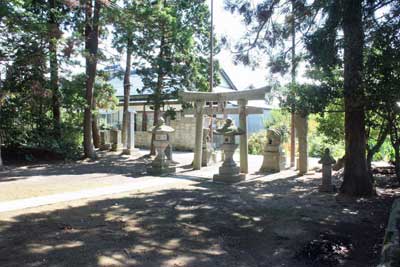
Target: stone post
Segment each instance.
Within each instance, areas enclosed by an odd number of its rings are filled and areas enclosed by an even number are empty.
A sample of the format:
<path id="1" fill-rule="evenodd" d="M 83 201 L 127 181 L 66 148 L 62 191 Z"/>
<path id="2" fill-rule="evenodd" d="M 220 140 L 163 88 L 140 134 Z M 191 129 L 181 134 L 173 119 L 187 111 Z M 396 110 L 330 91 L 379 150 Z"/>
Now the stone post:
<path id="1" fill-rule="evenodd" d="M 110 136 L 110 130 L 104 130 L 100 131 L 100 149 L 103 150 L 109 150 L 111 149 Z"/>
<path id="2" fill-rule="evenodd" d="M 193 169 L 196 170 L 200 170 L 202 163 L 202 151 L 203 131 L 203 110 L 205 102 L 203 101 L 197 101 L 195 102 L 196 124 L 196 130 L 195 143 L 194 154 Z"/>
<path id="3" fill-rule="evenodd" d="M 128 119 L 127 138 L 127 142 L 126 147 L 123 152 L 123 154 L 128 155 L 132 155 L 135 151 L 135 140 L 134 138 L 135 132 L 134 130 L 135 122 L 134 118 L 135 112 L 129 111 L 128 114 Z"/>
<path id="4" fill-rule="evenodd" d="M 247 113 L 246 106 L 248 102 L 247 100 L 242 100 L 242 99 L 238 101 L 239 107 L 239 128 L 245 132 L 240 136 L 240 169 L 241 173 L 248 173 L 248 150 L 247 129 Z"/>
<path id="5" fill-rule="evenodd" d="M 112 151 L 118 151 L 122 150 L 122 144 L 121 131 L 117 129 L 113 129 L 110 131 L 112 147 Z"/>
<path id="6" fill-rule="evenodd" d="M 332 184 L 332 165 L 336 163 L 336 161 L 330 154 L 330 149 L 326 148 L 323 156 L 319 162 L 320 163 L 322 164 L 322 184 L 319 188 L 320 193 L 321 192 L 334 192 L 335 188 Z"/>
<path id="7" fill-rule="evenodd" d="M 298 114 L 296 114 L 296 118 L 295 123 L 297 136 L 298 138 L 299 155 L 298 166 L 299 174 L 302 175 L 306 174 L 308 171 L 308 143 L 307 139 L 308 125 L 308 120 L 307 116 L 303 116 Z"/>

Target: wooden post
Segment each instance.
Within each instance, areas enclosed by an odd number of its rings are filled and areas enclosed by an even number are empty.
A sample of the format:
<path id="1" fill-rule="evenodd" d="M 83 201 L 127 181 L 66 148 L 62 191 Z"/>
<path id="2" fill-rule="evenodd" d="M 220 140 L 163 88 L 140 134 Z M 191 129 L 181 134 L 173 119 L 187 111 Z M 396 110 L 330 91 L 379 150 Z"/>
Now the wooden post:
<path id="1" fill-rule="evenodd" d="M 295 167 L 296 149 L 296 145 L 295 120 L 295 115 L 292 111 L 291 116 L 291 128 L 290 133 L 291 131 L 290 142 L 290 167 Z"/>
<path id="2" fill-rule="evenodd" d="M 196 130 L 195 143 L 194 154 L 193 169 L 196 170 L 200 170 L 202 163 L 202 151 L 203 131 L 203 110 L 205 102 L 200 100 L 199 101 L 195 101 L 196 123 Z"/>
<path id="3" fill-rule="evenodd" d="M 303 116 L 299 114 L 296 114 L 296 118 L 295 122 L 297 135 L 298 139 L 299 157 L 299 167 L 298 165 L 299 174 L 302 175 L 306 174 L 308 171 L 308 145 L 307 138 L 308 124 L 308 120 L 307 116 Z"/>
<path id="4" fill-rule="evenodd" d="M 241 173 L 248 173 L 248 150 L 247 129 L 247 113 L 246 106 L 248 102 L 247 100 L 241 99 L 239 101 L 238 99 L 239 109 L 239 128 L 244 131 L 244 134 L 240 135 L 240 169 Z"/>

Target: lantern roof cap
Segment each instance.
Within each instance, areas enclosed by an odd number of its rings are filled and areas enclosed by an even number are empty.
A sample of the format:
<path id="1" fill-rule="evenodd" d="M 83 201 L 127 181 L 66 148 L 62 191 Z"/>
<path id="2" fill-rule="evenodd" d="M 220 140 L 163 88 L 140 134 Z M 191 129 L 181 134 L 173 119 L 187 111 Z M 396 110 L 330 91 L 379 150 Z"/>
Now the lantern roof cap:
<path id="1" fill-rule="evenodd" d="M 232 136 L 235 135 L 242 135 L 244 132 L 240 129 L 235 126 L 234 122 L 231 118 L 227 118 L 223 126 L 215 131 L 214 133 L 218 135 Z"/>

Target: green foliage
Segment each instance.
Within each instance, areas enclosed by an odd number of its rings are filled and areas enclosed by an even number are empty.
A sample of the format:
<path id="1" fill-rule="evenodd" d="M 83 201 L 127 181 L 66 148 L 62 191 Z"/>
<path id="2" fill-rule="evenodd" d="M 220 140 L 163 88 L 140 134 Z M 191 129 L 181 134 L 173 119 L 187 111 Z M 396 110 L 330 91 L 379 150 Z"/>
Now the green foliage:
<path id="1" fill-rule="evenodd" d="M 336 91 L 332 87 L 325 83 L 319 85 L 311 84 L 302 84 L 292 83 L 280 92 L 282 93 L 280 100 L 282 107 L 288 110 L 304 115 L 319 113 L 324 112 L 325 108 L 334 100 L 337 95 Z"/>
<path id="2" fill-rule="evenodd" d="M 290 118 L 290 114 L 287 112 L 283 110 L 271 110 L 270 116 L 264 121 L 264 125 L 267 130 L 271 128 L 278 130 L 281 135 L 282 139 L 282 142 L 287 142 L 289 133 L 291 119 Z"/>
<path id="3" fill-rule="evenodd" d="M 140 92 L 150 94 L 149 102 L 154 105 L 156 110 L 162 106 L 165 100 L 172 98 L 177 98 L 177 94 L 179 90 L 192 90 L 207 91 L 209 78 L 208 69 L 209 39 L 209 15 L 208 7 L 204 1 L 195 1 L 190 2 L 183 0 L 165 1 L 156 1 L 155 4 L 146 4 L 141 8 L 143 13 L 140 17 L 143 21 L 139 21 L 144 26 L 140 35 L 136 41 L 141 44 L 136 52 L 140 60 L 138 67 L 138 72 L 142 77 L 144 88 Z"/>
<path id="4" fill-rule="evenodd" d="M 249 153 L 255 155 L 262 155 L 267 140 L 266 134 L 266 130 L 270 129 L 274 129 L 278 130 L 281 135 L 282 139 L 282 143 L 286 143 L 288 140 L 290 125 L 290 114 L 283 110 L 271 110 L 269 116 L 264 122 L 265 130 L 257 133 L 252 134 L 249 138 L 248 142 L 249 148 Z"/>
<path id="5" fill-rule="evenodd" d="M 344 117 L 343 106 L 339 104 L 330 104 L 326 109 L 332 112 L 327 112 L 320 114 L 315 117 L 317 124 L 318 122 L 317 130 L 321 135 L 325 137 L 325 140 L 328 144 L 333 145 L 339 143 L 343 143 L 345 134 L 344 129 Z"/>
<path id="6" fill-rule="evenodd" d="M 248 148 L 249 154 L 254 155 L 262 155 L 263 153 L 264 147 L 267 140 L 266 137 L 266 132 L 264 131 L 260 131 L 262 132 L 255 133 L 250 136 L 248 140 Z"/>
<path id="7" fill-rule="evenodd" d="M 344 146 L 344 135 L 340 135 L 340 129 L 343 128 L 343 122 L 340 121 L 340 116 L 338 117 L 339 121 L 335 122 L 335 118 L 338 114 L 343 115 L 343 113 L 326 113 L 324 117 L 317 115 L 313 115 L 309 116 L 309 130 L 308 134 L 309 156 L 318 158 L 322 156 L 326 148 L 329 148 L 333 157 L 337 159 L 343 157 L 345 153 Z M 335 132 L 336 131 L 338 135 L 329 131 L 329 127 L 332 127 L 332 131 Z"/>

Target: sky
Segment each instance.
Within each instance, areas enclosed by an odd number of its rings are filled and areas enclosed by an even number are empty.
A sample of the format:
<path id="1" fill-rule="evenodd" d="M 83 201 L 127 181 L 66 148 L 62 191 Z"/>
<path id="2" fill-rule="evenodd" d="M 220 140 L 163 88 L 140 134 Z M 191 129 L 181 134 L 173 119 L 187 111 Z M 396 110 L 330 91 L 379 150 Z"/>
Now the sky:
<path id="1" fill-rule="evenodd" d="M 257 88 L 267 85 L 267 76 L 268 74 L 266 69 L 258 68 L 253 71 L 252 68 L 241 65 L 235 65 L 233 62 L 233 56 L 229 48 L 224 48 L 219 54 L 214 57 L 219 60 L 221 66 L 228 74 L 237 87 L 241 90 L 245 89 L 251 85 L 255 86 Z M 214 0 L 214 30 L 219 40 L 223 35 L 227 36 L 232 43 L 239 39 L 246 32 L 246 28 L 242 22 L 242 17 L 236 14 L 232 14 L 228 11 L 224 9 L 224 0 Z M 211 0 L 208 3 L 210 6 Z"/>

